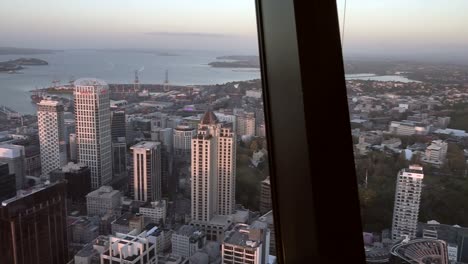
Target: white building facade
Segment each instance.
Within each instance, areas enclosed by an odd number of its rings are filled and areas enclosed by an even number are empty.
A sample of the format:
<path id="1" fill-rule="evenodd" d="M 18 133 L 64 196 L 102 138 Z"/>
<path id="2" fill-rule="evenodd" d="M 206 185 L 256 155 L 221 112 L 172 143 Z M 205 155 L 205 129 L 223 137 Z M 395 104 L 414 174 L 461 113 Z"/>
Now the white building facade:
<path id="1" fill-rule="evenodd" d="M 196 130 L 190 126 L 188 125 L 178 125 L 174 130 L 173 139 L 173 143 L 174 153 L 177 154 L 189 154 L 191 150 L 192 139 L 196 134 Z"/>
<path id="2" fill-rule="evenodd" d="M 120 215 L 121 208 L 121 198 L 122 196 L 119 190 L 113 190 L 113 188 L 109 186 L 103 186 L 98 189 L 91 192 L 86 196 L 87 206 L 87 212 L 88 216 L 102 216 L 108 213 L 114 215 Z"/>
<path id="3" fill-rule="evenodd" d="M 235 198 L 235 177 L 236 173 L 235 158 L 235 136 L 230 125 L 220 123 L 212 111 L 208 111 L 202 118 L 198 129 L 198 133 L 192 140 L 191 186 L 192 196 L 192 220 L 197 221 L 208 222 L 215 214 L 222 215 L 229 215 L 234 212 Z"/>
<path id="4" fill-rule="evenodd" d="M 139 209 L 140 214 L 141 214 L 145 217 L 150 219 L 152 222 L 157 224 L 161 222 L 165 223 L 165 221 L 167 214 L 167 204 L 166 200 L 162 200 L 158 201 L 152 202 L 147 205 L 141 206 Z"/>
<path id="5" fill-rule="evenodd" d="M 136 236 L 129 234 L 121 234 L 119 233 L 114 236 L 109 236 L 109 245 L 108 250 L 101 254 L 101 264 L 108 263 L 131 264 L 157 264 L 158 256 L 156 253 L 156 243 L 153 242 L 151 238 L 141 234 Z"/>
<path id="6" fill-rule="evenodd" d="M 103 185 L 109 184 L 112 179 L 112 156 L 111 149 L 110 108 L 109 91 L 108 86 L 104 81 L 96 79 L 79 79 L 75 81 L 74 101 L 75 109 L 76 131 L 78 151 L 78 162 L 83 163 L 89 167 L 91 171 L 91 185 L 94 190 Z"/>
<path id="7" fill-rule="evenodd" d="M 239 136 L 255 136 L 256 134 L 256 125 L 255 114 L 253 113 L 239 113 L 236 117 L 236 134 Z"/>
<path id="8" fill-rule="evenodd" d="M 435 140 L 431 142 L 431 144 L 426 149 L 425 154 L 422 160 L 423 162 L 435 165 L 436 166 L 441 166 L 444 162 L 445 161 L 448 147 L 448 143 L 441 140 Z"/>
<path id="9" fill-rule="evenodd" d="M 37 104 L 38 114 L 38 124 L 41 159 L 42 177 L 44 179 L 49 179 L 49 173 L 54 170 L 62 167 L 67 163 L 66 142 L 65 138 L 64 117 L 64 110 L 63 106 L 60 102 L 46 99 Z"/>
<path id="10" fill-rule="evenodd" d="M 392 226 L 392 239 L 397 240 L 406 235 L 411 239 L 417 238 L 416 237 L 419 209 L 422 186 L 422 183 L 424 176 L 422 167 L 418 165 L 410 165 L 408 169 L 403 169 L 398 173 L 396 187 Z"/>
<path id="11" fill-rule="evenodd" d="M 193 226 L 188 225 L 184 225 L 180 227 L 178 231 L 173 233 L 171 241 L 172 247 L 172 254 L 183 257 L 187 258 L 191 256 L 203 248 L 206 242 L 206 238 L 202 231 Z"/>

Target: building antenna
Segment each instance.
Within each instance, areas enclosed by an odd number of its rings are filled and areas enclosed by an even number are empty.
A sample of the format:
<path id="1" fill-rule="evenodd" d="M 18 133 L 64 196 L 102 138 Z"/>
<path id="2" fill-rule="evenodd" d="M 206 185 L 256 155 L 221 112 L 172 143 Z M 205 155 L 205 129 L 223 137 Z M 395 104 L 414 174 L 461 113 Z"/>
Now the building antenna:
<path id="1" fill-rule="evenodd" d="M 342 32 L 341 43 L 343 49 L 344 43 L 344 36 L 345 30 L 346 14 L 347 4 L 347 0 L 345 0 L 344 3 L 343 20 Z"/>

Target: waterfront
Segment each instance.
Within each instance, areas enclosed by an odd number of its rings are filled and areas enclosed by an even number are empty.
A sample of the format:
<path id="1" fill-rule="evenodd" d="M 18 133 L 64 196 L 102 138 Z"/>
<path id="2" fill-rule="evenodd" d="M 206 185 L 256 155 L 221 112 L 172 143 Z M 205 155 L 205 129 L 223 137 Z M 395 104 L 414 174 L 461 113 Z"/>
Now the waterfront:
<path id="1" fill-rule="evenodd" d="M 409 79 L 402 75 L 378 75 L 370 73 L 361 73 L 357 74 L 346 74 L 346 80 L 364 80 L 383 81 L 404 82 L 404 83 L 413 82 L 420 82 L 418 81 Z"/>
<path id="2" fill-rule="evenodd" d="M 109 83 L 132 83 L 134 79 L 134 71 L 139 70 L 140 83 L 164 83 L 166 68 L 169 72 L 169 83 L 180 85 L 201 84 L 215 84 L 233 81 L 240 81 L 260 78 L 260 71 L 256 69 L 244 69 L 216 68 L 210 67 L 208 63 L 216 60 L 217 56 L 232 55 L 221 52 L 195 51 L 173 51 L 169 54 L 155 52 L 88 50 L 68 50 L 51 54 L 29 55 L 25 56 L 17 55 L 6 55 L 0 56 L 0 61 L 5 61 L 22 57 L 31 57 L 46 60 L 50 64 L 46 66 L 28 66 L 18 74 L 0 73 L 0 105 L 4 105 L 22 113 L 35 113 L 35 106 L 31 103 L 29 90 L 51 86 L 53 80 L 58 80 L 65 85 L 71 78 L 94 77 L 102 79 Z"/>

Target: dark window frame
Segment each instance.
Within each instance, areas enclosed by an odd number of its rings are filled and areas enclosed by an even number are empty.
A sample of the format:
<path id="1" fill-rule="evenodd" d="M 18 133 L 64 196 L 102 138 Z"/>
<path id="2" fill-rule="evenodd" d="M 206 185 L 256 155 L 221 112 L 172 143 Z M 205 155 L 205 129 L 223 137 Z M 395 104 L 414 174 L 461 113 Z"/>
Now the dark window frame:
<path id="1" fill-rule="evenodd" d="M 360 213 L 345 81 L 336 1 L 256 0 L 258 32 L 259 39 L 266 132 L 269 149 L 269 161 L 278 263 L 365 263 Z"/>

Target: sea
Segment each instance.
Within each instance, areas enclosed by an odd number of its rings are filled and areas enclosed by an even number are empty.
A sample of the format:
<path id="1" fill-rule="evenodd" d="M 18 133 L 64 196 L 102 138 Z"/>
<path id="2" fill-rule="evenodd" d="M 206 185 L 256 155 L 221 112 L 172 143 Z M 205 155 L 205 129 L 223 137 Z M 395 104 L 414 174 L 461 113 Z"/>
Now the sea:
<path id="1" fill-rule="evenodd" d="M 18 73 L 12 74 L 0 72 L 0 104 L 24 114 L 36 114 L 36 106 L 30 102 L 31 90 L 53 86 L 53 81 L 57 80 L 61 84 L 67 84 L 72 80 L 85 77 L 99 78 L 109 83 L 133 83 L 136 70 L 141 84 L 159 84 L 164 83 L 167 69 L 169 83 L 176 85 L 193 85 L 216 84 L 257 79 L 261 76 L 259 69 L 245 68 L 214 68 L 207 64 L 216 60 L 216 56 L 237 55 L 219 51 L 191 51 L 185 50 L 166 52 L 129 50 L 66 50 L 48 54 L 26 55 L 0 55 L 0 61 L 6 61 L 26 57 L 42 59 L 50 64 L 43 66 L 27 66 Z M 378 80 L 407 82 L 412 81 L 400 75 L 381 76 L 366 73 L 345 75 L 347 79 Z"/>
<path id="2" fill-rule="evenodd" d="M 216 60 L 216 57 L 236 54 L 228 54 L 224 52 L 202 51 L 187 51 L 187 50 L 164 52 L 117 50 L 67 50 L 48 54 L 26 55 L 0 55 L 0 61 L 6 61 L 23 57 L 39 58 L 47 61 L 50 65 L 40 66 L 27 66 L 17 74 L 0 73 L 0 104 L 24 114 L 36 114 L 36 107 L 31 102 L 30 91 L 35 89 L 53 86 L 53 81 L 58 80 L 62 85 L 67 84 L 73 79 L 88 77 L 98 78 L 110 83 L 133 83 L 136 70 L 141 84 L 162 84 L 165 80 L 167 69 L 169 82 L 175 85 L 189 85 L 220 84 L 228 82 L 260 79 L 260 69 L 240 68 L 214 68 L 207 64 Z"/>

